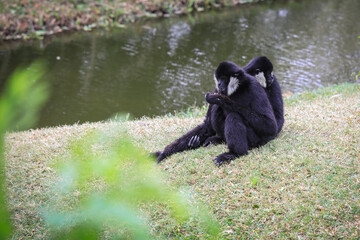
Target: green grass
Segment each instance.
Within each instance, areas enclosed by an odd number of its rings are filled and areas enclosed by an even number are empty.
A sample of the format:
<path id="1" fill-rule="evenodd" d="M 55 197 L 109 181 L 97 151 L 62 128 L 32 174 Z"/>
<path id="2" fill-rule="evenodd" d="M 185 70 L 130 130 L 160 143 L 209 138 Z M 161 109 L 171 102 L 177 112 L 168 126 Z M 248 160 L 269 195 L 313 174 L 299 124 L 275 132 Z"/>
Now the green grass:
<path id="1" fill-rule="evenodd" d="M 222 167 L 214 166 L 212 159 L 227 149 L 225 145 L 213 146 L 185 152 L 174 155 L 158 166 L 165 178 L 165 184 L 172 188 L 179 188 L 191 195 L 190 201 L 203 202 L 221 226 L 220 238 L 239 239 L 360 239 L 360 84 L 343 84 L 297 95 L 285 99 L 285 124 L 283 130 L 277 139 Z M 41 216 L 39 208 L 54 200 L 50 190 L 56 179 L 56 164 L 60 161 L 65 161 L 69 155 L 71 143 L 91 132 L 98 131 L 112 134 L 116 137 L 114 129 L 125 129 L 133 139 L 135 145 L 144 148 L 149 152 L 160 150 L 166 145 L 201 122 L 205 113 L 206 107 L 171 116 L 158 117 L 153 119 L 144 118 L 123 123 L 112 121 L 10 133 L 6 137 L 6 185 L 8 190 L 11 215 L 14 227 L 14 239 L 46 239 L 50 231 Z M 150 219 L 149 224 L 152 236 L 176 239 L 206 239 L 197 218 L 181 223 L 174 221 L 166 206 L 159 204 L 140 205 L 140 209 Z M 75 193 L 64 200 L 64 205 L 70 205 L 79 198 Z M 109 146 L 106 141 L 96 147 L 97 151 L 106 153 Z M 98 187 L 95 181 L 90 188 L 102 187 L 100 182 Z M 120 231 L 112 228 L 106 236 L 111 236 L 111 231 Z"/>

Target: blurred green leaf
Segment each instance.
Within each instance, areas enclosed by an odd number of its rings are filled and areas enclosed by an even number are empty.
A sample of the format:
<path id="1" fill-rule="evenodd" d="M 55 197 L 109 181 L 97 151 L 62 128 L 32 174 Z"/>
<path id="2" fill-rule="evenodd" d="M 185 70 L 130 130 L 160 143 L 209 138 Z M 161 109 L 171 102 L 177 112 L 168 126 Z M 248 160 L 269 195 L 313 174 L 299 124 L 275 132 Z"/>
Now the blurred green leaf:
<path id="1" fill-rule="evenodd" d="M 4 90 L 0 99 L 0 130 L 21 130 L 26 129 L 34 125 L 38 119 L 38 114 L 40 107 L 48 97 L 47 84 L 39 81 L 44 72 L 44 63 L 40 62 L 36 62 L 26 69 L 17 69 L 6 83 Z"/>
<path id="2" fill-rule="evenodd" d="M 0 239 L 8 239 L 11 233 L 11 227 L 10 216 L 7 208 L 6 193 L 4 186 L 5 179 L 4 172 L 4 135 L 6 131 L 24 129 L 28 128 L 34 124 L 37 120 L 38 113 L 40 108 L 47 98 L 47 87 L 46 83 L 38 81 L 44 72 L 44 64 L 41 62 L 36 62 L 26 69 L 17 69 L 7 81 L 0 98 L 0 203 Z"/>
<path id="3" fill-rule="evenodd" d="M 123 131 L 114 129 L 110 132 L 101 133 L 94 132 L 74 141 L 70 149 L 70 156 L 61 160 L 60 177 L 54 189 L 54 194 L 59 196 L 44 214 L 44 218 L 48 222 L 56 236 L 60 235 L 71 239 L 73 233 L 80 239 L 86 239 L 85 235 L 79 236 L 87 231 L 77 229 L 89 226 L 96 226 L 101 236 L 107 227 L 121 229 L 116 238 L 125 238 L 129 236 L 135 239 L 149 239 L 149 231 L 145 215 L 139 209 L 140 204 L 146 205 L 159 204 L 167 206 L 173 217 L 180 223 L 194 216 L 200 218 L 203 224 L 205 231 L 214 236 L 218 233 L 218 226 L 205 211 L 199 211 L 192 208 L 187 202 L 185 195 L 170 189 L 161 178 L 161 172 L 154 164 L 154 160 L 148 157 L 146 152 L 132 144 L 131 140 Z M 62 199 L 73 198 L 75 192 L 80 191 L 78 200 L 71 200 L 79 203 L 68 207 L 64 206 Z"/>

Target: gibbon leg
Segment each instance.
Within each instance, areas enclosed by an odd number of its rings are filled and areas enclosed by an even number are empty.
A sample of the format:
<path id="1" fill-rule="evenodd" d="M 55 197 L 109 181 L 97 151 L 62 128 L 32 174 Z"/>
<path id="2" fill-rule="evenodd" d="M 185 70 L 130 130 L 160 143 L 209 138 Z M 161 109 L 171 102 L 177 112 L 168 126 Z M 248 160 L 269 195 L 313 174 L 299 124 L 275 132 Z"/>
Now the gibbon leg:
<path id="1" fill-rule="evenodd" d="M 233 160 L 238 157 L 242 155 L 246 155 L 248 153 L 247 132 L 246 126 L 244 124 L 239 114 L 235 113 L 229 113 L 226 118 L 225 123 L 225 137 L 229 150 L 229 152 L 222 153 L 213 160 L 216 165 L 220 165 L 226 162 Z"/>

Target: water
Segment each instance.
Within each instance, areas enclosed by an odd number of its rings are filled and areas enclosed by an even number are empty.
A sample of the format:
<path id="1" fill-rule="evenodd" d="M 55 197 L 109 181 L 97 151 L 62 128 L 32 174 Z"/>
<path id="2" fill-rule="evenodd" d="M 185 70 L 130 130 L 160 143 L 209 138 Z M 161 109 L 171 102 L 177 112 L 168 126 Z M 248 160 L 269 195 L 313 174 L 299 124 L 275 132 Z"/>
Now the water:
<path id="1" fill-rule="evenodd" d="M 351 73 L 360 71 L 360 22 L 358 17 L 360 1 L 356 0 L 339 1 L 334 0 L 268 2 L 253 5 L 177 18 L 150 21 L 129 26 L 125 29 L 110 32 L 102 31 L 59 35 L 40 41 L 1 43 L 0 48 L 0 89 L 15 67 L 28 64 L 39 58 L 45 59 L 48 64 L 49 70 L 44 77 L 51 85 L 51 96 L 41 113 L 41 118 L 37 127 L 51 126 L 104 120 L 119 112 L 129 112 L 135 117 L 161 115 L 185 109 L 191 106 L 204 104 L 204 94 L 214 89 L 213 73 L 219 62 L 225 60 L 230 60 L 242 66 L 256 56 L 265 55 L 272 60 L 277 75 L 284 92 L 296 92 L 326 86 L 337 83 L 354 81 Z"/>

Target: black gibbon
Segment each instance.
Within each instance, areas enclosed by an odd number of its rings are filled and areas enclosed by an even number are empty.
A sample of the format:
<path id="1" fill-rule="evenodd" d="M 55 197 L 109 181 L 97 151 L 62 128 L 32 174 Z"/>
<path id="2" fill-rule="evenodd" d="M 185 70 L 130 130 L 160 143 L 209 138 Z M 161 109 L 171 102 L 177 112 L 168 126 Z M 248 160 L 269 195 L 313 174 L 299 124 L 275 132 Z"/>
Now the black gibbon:
<path id="1" fill-rule="evenodd" d="M 277 123 L 278 127 L 278 133 L 280 132 L 283 126 L 284 122 L 284 116 L 283 101 L 281 89 L 279 84 L 277 78 L 273 72 L 273 65 L 269 59 L 264 56 L 260 56 L 262 57 L 257 57 L 251 60 L 243 69 L 246 73 L 256 77 L 260 84 L 264 87 L 269 100 L 272 106 Z"/>
<path id="2" fill-rule="evenodd" d="M 169 145 L 165 147 L 164 151 L 159 151 L 155 153 L 158 163 L 167 157 L 175 153 L 190 149 L 194 149 L 200 147 L 201 145 L 206 146 L 223 142 L 227 144 L 229 151 L 221 154 L 214 159 L 215 165 L 220 165 L 226 162 L 248 153 L 248 150 L 265 144 L 276 137 L 278 130 L 277 122 L 274 115 L 274 111 L 268 98 L 267 94 L 256 78 L 248 74 L 234 63 L 226 61 L 219 64 L 215 72 L 216 89 L 214 93 L 210 93 L 206 94 L 206 99 L 210 104 L 204 122 L 173 142 Z M 254 76 L 261 72 L 266 73 L 262 69 L 250 62 L 246 67 L 250 71 L 254 70 L 251 66 L 256 67 Z"/>

